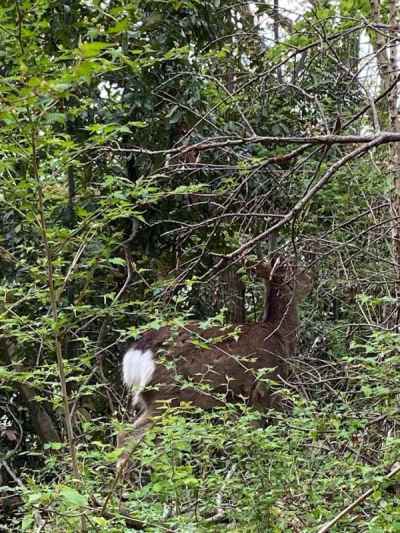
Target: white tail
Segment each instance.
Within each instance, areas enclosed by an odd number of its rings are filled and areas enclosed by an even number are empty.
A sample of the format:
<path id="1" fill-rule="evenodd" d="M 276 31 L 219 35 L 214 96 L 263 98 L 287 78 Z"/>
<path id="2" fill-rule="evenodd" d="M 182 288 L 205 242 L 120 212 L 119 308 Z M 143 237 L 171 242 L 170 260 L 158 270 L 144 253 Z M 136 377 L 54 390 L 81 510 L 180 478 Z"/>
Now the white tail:
<path id="1" fill-rule="evenodd" d="M 135 394 L 132 401 L 132 405 L 135 406 L 140 400 L 141 393 L 150 382 L 153 376 L 155 369 L 155 365 L 153 353 L 150 349 L 142 350 L 131 347 L 125 354 L 123 360 L 123 380 L 126 386 L 133 390 Z"/>

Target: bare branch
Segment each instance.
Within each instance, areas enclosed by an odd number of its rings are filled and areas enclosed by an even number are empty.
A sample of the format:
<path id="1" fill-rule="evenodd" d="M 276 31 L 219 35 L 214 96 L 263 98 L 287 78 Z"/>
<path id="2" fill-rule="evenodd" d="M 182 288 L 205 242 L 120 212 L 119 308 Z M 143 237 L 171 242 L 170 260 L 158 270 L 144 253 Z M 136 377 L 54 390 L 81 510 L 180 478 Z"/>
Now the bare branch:
<path id="1" fill-rule="evenodd" d="M 329 146 L 337 144 L 340 145 L 355 144 L 374 143 L 378 140 L 378 144 L 393 142 L 400 142 L 400 133 L 388 131 L 375 135 L 335 135 L 335 134 L 311 136 L 262 136 L 240 137 L 231 138 L 227 137 L 217 137 L 213 139 L 210 138 L 198 143 L 165 150 L 150 150 L 140 147 L 124 148 L 104 147 L 104 150 L 117 152 L 138 153 L 149 155 L 157 155 L 166 154 L 180 156 L 193 150 L 200 151 L 205 151 L 251 144 L 274 145 L 300 144 L 303 145 L 322 145 Z"/>
<path id="2" fill-rule="evenodd" d="M 370 488 L 365 492 L 358 498 L 343 510 L 331 520 L 319 529 L 317 533 L 326 533 L 342 518 L 358 505 L 366 499 L 374 492 L 375 488 Z M 397 463 L 392 469 L 389 474 L 384 477 L 385 481 L 390 479 L 400 472 L 400 463 Z"/>
<path id="3" fill-rule="evenodd" d="M 304 207 L 316 193 L 320 191 L 337 171 L 348 162 L 364 154 L 374 147 L 390 142 L 392 139 L 391 134 L 383 133 L 360 147 L 354 150 L 333 164 L 324 174 L 316 184 L 312 187 L 307 192 L 284 217 L 266 230 L 252 239 L 251 239 L 229 254 L 221 258 L 215 266 L 202 276 L 203 280 L 215 274 L 227 263 L 245 255 L 252 249 L 255 244 L 285 225 L 297 216 Z"/>

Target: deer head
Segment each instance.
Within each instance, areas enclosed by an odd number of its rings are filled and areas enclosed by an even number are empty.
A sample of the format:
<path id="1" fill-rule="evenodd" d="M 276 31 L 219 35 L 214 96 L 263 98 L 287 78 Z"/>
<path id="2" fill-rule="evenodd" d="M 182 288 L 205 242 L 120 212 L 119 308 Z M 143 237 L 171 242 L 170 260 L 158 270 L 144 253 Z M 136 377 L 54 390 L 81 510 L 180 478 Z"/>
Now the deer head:
<path id="1" fill-rule="evenodd" d="M 249 268 L 252 276 L 263 280 L 265 286 L 263 316 L 263 321 L 271 321 L 275 319 L 281 320 L 283 316 L 288 315 L 288 307 L 291 306 L 295 310 L 298 304 L 311 292 L 312 286 L 312 279 L 302 268 L 287 259 L 277 256 L 272 261 L 262 260 L 256 264 Z"/>

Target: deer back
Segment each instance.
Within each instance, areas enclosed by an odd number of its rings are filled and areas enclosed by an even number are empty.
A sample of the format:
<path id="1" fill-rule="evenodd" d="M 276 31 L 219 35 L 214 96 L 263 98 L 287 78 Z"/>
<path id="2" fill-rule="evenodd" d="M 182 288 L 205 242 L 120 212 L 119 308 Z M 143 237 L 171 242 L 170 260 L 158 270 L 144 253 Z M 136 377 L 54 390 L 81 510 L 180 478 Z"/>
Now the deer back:
<path id="1" fill-rule="evenodd" d="M 269 407 L 272 399 L 267 387 L 260 387 L 260 378 L 264 376 L 274 380 L 280 375 L 287 375 L 287 360 L 295 352 L 298 326 L 297 311 L 298 302 L 309 291 L 310 281 L 308 276 L 288 264 L 258 265 L 258 274 L 264 278 L 268 301 L 268 308 L 262 321 L 233 328 L 211 328 L 204 330 L 195 322 L 177 331 L 169 327 L 147 332 L 130 347 L 124 358 L 124 380 L 127 385 L 136 387 L 137 392 L 134 401 L 141 399 L 147 404 L 157 401 L 167 400 L 176 403 L 186 400 L 206 409 L 218 405 L 223 401 L 244 400 L 257 406 Z"/>

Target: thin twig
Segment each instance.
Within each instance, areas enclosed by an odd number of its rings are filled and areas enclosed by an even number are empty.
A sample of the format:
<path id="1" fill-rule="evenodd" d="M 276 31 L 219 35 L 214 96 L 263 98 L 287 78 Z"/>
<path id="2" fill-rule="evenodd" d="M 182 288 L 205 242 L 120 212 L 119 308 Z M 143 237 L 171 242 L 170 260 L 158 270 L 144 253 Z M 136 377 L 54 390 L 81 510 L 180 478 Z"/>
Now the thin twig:
<path id="1" fill-rule="evenodd" d="M 370 488 L 352 503 L 343 510 L 338 514 L 331 520 L 319 529 L 317 533 L 325 533 L 338 522 L 347 514 L 359 504 L 367 498 L 374 492 L 375 488 Z M 389 474 L 384 477 L 384 480 L 388 480 L 395 476 L 400 470 L 400 463 L 396 463 Z"/>
<path id="2" fill-rule="evenodd" d="M 31 132 L 32 166 L 32 170 L 37 186 L 39 218 L 39 223 L 42 235 L 42 239 L 45 252 L 47 267 L 49 296 L 50 302 L 51 312 L 54 324 L 54 338 L 56 349 L 57 364 L 62 394 L 64 411 L 65 426 L 66 428 L 73 472 L 76 479 L 80 481 L 80 474 L 77 457 L 77 453 L 70 410 L 64 363 L 60 333 L 58 329 L 58 313 L 57 292 L 54 284 L 53 257 L 48 238 L 44 207 L 44 198 L 42 186 L 39 174 L 38 158 L 36 147 L 37 141 L 36 137 L 37 133 L 33 119 L 30 116 Z"/>
<path id="3" fill-rule="evenodd" d="M 265 240 L 265 238 L 295 218 L 312 198 L 318 192 L 326 185 L 334 174 L 343 166 L 350 161 L 362 155 L 371 149 L 385 143 L 391 142 L 393 134 L 383 133 L 380 135 L 374 136 L 372 140 L 352 151 L 336 162 L 327 170 L 316 184 L 308 190 L 306 194 L 302 197 L 288 213 L 273 225 L 260 234 L 246 242 L 234 251 L 222 257 L 219 262 L 200 278 L 202 280 L 211 277 L 221 270 L 221 268 L 239 257 L 244 257 L 253 248 L 255 244 L 261 240 Z M 400 134 L 395 134 L 398 138 L 400 141 Z"/>

